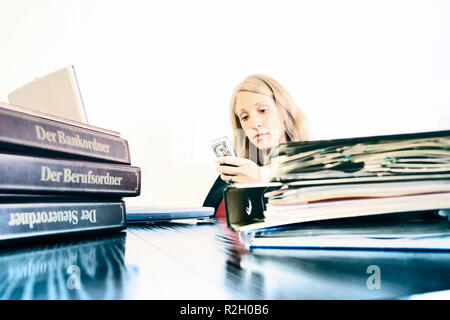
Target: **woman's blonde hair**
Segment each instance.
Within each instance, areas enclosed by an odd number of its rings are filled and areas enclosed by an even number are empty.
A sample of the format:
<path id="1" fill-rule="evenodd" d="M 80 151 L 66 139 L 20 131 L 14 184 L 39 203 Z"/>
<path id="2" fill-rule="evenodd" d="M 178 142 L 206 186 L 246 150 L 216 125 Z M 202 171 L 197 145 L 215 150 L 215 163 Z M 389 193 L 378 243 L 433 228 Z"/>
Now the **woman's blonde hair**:
<path id="1" fill-rule="evenodd" d="M 230 112 L 231 124 L 234 131 L 233 144 L 238 157 L 243 157 L 249 159 L 255 160 L 251 149 L 256 150 L 256 148 L 248 139 L 243 130 L 235 110 L 237 96 L 239 92 L 251 92 L 261 94 L 270 97 L 274 100 L 275 104 L 283 114 L 285 121 L 284 125 L 286 132 L 286 137 L 288 141 L 303 141 L 309 139 L 306 117 L 300 108 L 298 108 L 293 99 L 283 86 L 275 80 L 268 76 L 260 74 L 256 74 L 248 77 L 236 87 L 232 95 L 230 107 Z"/>

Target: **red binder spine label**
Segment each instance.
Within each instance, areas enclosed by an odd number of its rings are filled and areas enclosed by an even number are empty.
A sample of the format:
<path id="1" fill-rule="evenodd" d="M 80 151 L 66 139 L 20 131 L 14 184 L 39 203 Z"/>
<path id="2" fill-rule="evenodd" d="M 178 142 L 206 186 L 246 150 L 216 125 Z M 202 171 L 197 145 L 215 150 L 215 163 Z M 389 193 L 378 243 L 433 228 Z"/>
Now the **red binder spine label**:
<path id="1" fill-rule="evenodd" d="M 126 226 L 125 211 L 125 206 L 123 202 L 102 202 L 98 203 L 92 202 L 79 203 L 75 202 L 71 203 L 16 203 L 0 204 L 0 240 L 16 239 L 36 236 L 58 234 L 70 232 L 95 230 L 99 229 L 122 228 Z"/>
<path id="2" fill-rule="evenodd" d="M 113 194 L 119 196 L 136 196 L 140 194 L 140 181 L 141 173 L 140 168 L 132 166 L 113 164 L 108 164 L 84 161 L 62 160 L 57 160 L 46 158 L 34 157 L 10 154 L 0 154 L 0 189 L 5 191 L 26 192 L 49 193 L 60 192 Z"/>
<path id="3" fill-rule="evenodd" d="M 86 157 L 122 163 L 126 164 L 130 164 L 129 148 L 126 140 L 119 137 L 58 122 L 33 116 L 10 110 L 0 109 L 0 143 L 16 146 L 20 146 L 23 151 L 28 147 Z"/>

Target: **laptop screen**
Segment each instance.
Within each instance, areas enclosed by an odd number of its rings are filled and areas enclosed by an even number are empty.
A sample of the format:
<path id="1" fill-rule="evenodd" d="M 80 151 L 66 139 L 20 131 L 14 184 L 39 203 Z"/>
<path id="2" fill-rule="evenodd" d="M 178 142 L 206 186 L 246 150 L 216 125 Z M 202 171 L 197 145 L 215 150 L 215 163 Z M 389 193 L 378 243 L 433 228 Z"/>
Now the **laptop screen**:
<path id="1" fill-rule="evenodd" d="M 87 124 L 88 122 L 86 113 L 80 91 L 74 67 L 71 65 L 38 78 L 8 94 L 8 99 L 10 104 L 28 108 L 37 111 L 67 119 Z"/>

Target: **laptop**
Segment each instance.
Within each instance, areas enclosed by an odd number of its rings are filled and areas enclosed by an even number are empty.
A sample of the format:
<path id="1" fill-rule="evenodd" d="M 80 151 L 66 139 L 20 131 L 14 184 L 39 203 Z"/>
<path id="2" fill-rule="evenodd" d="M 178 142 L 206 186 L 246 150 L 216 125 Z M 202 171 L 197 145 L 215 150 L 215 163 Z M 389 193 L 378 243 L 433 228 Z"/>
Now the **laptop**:
<path id="1" fill-rule="evenodd" d="M 211 207 L 195 207 L 173 208 L 142 207 L 127 207 L 126 211 L 127 223 L 137 223 L 160 222 L 168 222 L 173 220 L 194 219 L 207 219 L 214 216 L 215 208 Z"/>
<path id="2" fill-rule="evenodd" d="M 23 107 L 46 114 L 74 121 L 74 123 L 82 123 L 89 125 L 86 112 L 79 88 L 74 66 L 70 65 L 41 77 L 37 78 L 33 81 L 8 94 L 9 103 L 12 105 Z M 182 208 L 170 207 L 159 207 L 144 206 L 140 207 L 127 207 L 126 212 L 127 222 L 132 223 L 162 222 L 175 220 L 188 219 L 204 219 L 214 216 L 215 209 L 211 207 L 186 207 Z"/>
<path id="3" fill-rule="evenodd" d="M 74 66 L 70 65 L 46 75 L 38 78 L 19 88 L 8 94 L 9 104 L 28 108 L 32 110 L 66 119 L 88 124 L 86 113 L 82 98 L 80 92 Z"/>

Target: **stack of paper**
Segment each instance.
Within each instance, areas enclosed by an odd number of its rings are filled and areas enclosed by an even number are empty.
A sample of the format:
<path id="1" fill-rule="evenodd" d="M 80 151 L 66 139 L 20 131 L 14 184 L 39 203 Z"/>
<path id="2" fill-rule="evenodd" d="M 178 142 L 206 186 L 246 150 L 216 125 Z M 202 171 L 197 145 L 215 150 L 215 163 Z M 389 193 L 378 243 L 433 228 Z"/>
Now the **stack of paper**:
<path id="1" fill-rule="evenodd" d="M 266 201 L 263 220 L 240 227 L 240 231 L 255 231 L 260 245 L 276 245 L 294 246 L 311 244 L 315 245 L 353 243 L 357 246 L 406 247 L 437 247 L 435 236 L 448 233 L 448 219 L 433 216 L 440 221 L 444 219 L 445 223 L 439 225 L 439 230 L 434 236 L 426 229 L 421 230 L 421 223 L 415 225 L 413 234 L 398 236 L 404 231 L 409 229 L 410 225 L 397 227 L 394 235 L 388 235 L 383 229 L 377 228 L 376 234 L 364 232 L 364 238 L 359 234 L 322 234 L 328 227 L 320 228 L 319 237 L 296 232 L 285 233 L 285 228 L 292 227 L 296 230 L 302 230 L 305 223 L 335 220 L 339 222 L 349 218 L 375 216 L 391 214 L 401 214 L 406 217 L 407 213 L 418 212 L 426 212 L 430 215 L 450 208 L 450 131 L 420 133 L 304 142 L 293 142 L 281 144 L 272 154 L 271 164 L 276 168 L 272 181 L 280 183 L 281 187 L 263 194 Z M 412 241 L 412 239 L 424 239 L 421 233 L 427 233 L 427 242 Z M 266 228 L 281 227 L 276 234 Z M 386 238 L 394 241 L 389 244 Z"/>
<path id="2" fill-rule="evenodd" d="M 448 214 L 444 211 L 440 211 L 442 216 L 428 212 L 413 212 L 403 213 L 400 217 L 393 214 L 388 214 L 362 219 L 352 219 L 330 220 L 314 223 L 259 229 L 248 232 L 241 232 L 241 237 L 250 249 L 263 248 L 318 248 L 339 249 L 344 248 L 359 249 L 408 250 L 450 250 L 450 238 Z"/>
<path id="3" fill-rule="evenodd" d="M 285 184 L 281 189 L 267 193 L 268 202 L 265 214 L 265 222 L 273 221 L 291 223 L 303 221 L 387 213 L 450 208 L 450 131 L 335 140 L 289 143 L 279 145 L 278 156 L 271 161 L 278 166 L 273 180 Z"/>

